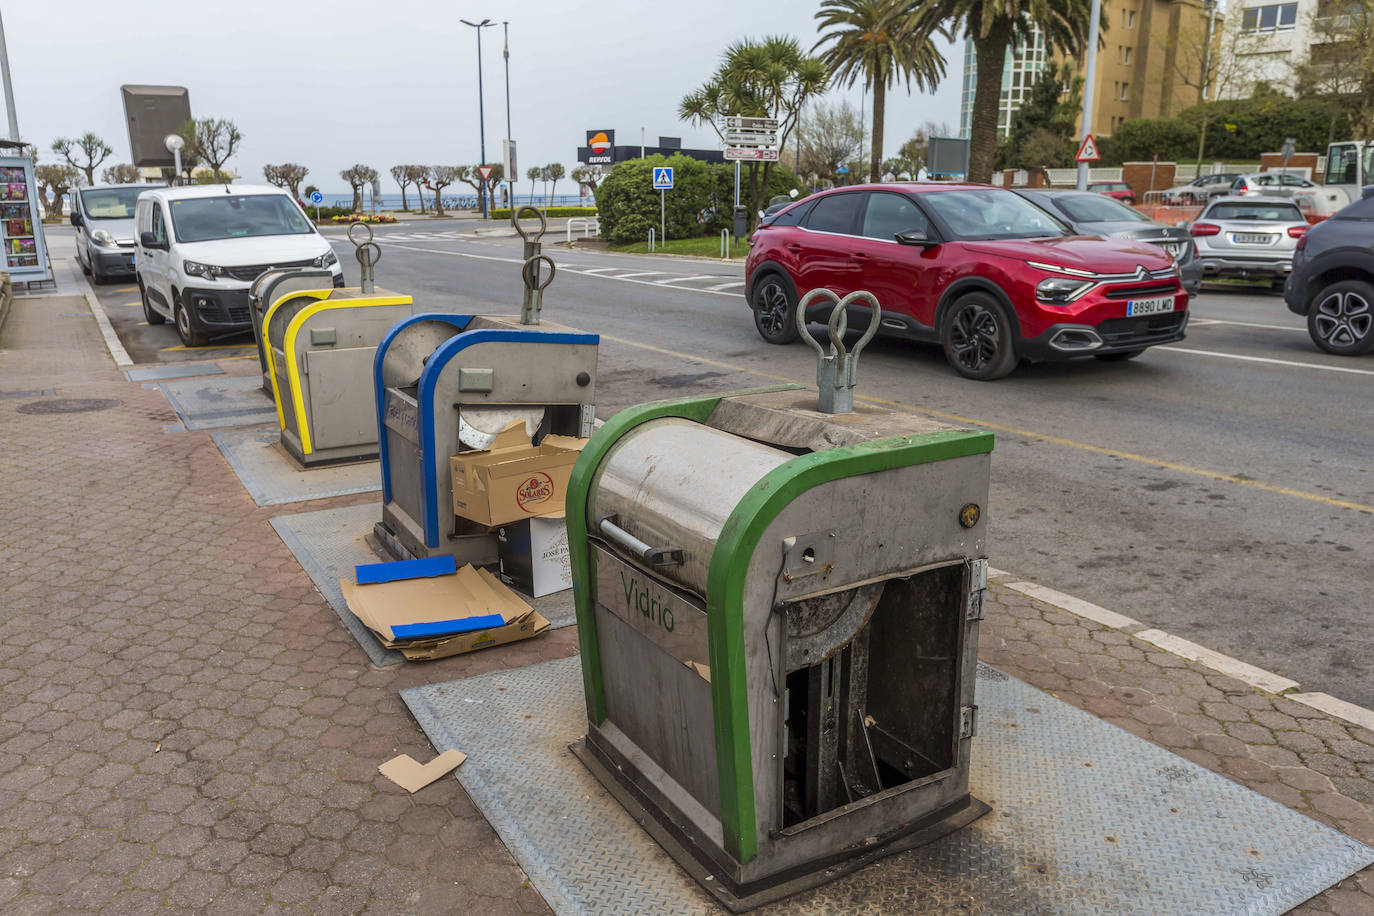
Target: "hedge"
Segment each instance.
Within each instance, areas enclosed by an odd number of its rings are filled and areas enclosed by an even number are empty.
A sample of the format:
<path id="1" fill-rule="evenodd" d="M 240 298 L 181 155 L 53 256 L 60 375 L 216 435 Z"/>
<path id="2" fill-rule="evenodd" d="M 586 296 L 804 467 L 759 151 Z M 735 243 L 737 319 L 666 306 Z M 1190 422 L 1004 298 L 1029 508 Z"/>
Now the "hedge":
<path id="1" fill-rule="evenodd" d="M 596 207 L 565 207 L 558 207 L 540 208 L 546 217 L 593 217 L 598 215 Z M 498 208 L 489 210 L 491 219 L 509 219 L 511 212 L 510 208 Z M 523 218 L 531 218 L 527 216 Z"/>

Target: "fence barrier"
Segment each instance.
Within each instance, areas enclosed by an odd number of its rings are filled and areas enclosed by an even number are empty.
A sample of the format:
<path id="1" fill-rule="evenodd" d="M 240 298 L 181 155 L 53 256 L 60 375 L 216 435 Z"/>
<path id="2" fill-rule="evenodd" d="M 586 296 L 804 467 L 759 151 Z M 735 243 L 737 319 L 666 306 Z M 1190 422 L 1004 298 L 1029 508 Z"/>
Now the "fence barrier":
<path id="1" fill-rule="evenodd" d="M 569 219 L 566 226 L 566 244 L 571 245 L 574 230 L 581 230 L 584 239 L 594 235 L 599 235 L 599 218 L 594 216 L 586 218 L 578 217 Z"/>

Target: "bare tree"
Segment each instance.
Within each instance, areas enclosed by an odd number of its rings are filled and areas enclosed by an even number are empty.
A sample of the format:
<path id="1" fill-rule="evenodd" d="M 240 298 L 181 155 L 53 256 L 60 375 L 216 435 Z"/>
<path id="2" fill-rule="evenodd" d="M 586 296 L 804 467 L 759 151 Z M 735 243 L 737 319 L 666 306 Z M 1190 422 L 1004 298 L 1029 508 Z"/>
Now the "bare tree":
<path id="1" fill-rule="evenodd" d="M 72 165 L 56 164 L 41 164 L 34 167 L 34 171 L 44 208 L 48 218 L 59 218 L 61 214 L 61 199 L 72 187 L 79 186 L 82 178 L 82 170 Z"/>
<path id="2" fill-rule="evenodd" d="M 409 208 L 406 192 L 409 181 L 405 171 L 407 167 L 404 165 L 393 165 L 389 170 L 392 177 L 400 187 L 402 196 L 402 210 L 408 212 Z"/>
<path id="3" fill-rule="evenodd" d="M 530 201 L 533 205 L 535 186 L 535 182 L 544 177 L 544 167 L 531 167 L 527 169 L 526 176 L 531 182 L 531 188 Z"/>
<path id="4" fill-rule="evenodd" d="M 448 166 L 441 165 L 427 167 L 427 184 L 434 192 L 434 210 L 436 215 L 444 216 L 442 197 L 442 189 L 460 179 L 464 167 Z"/>
<path id="5" fill-rule="evenodd" d="M 864 151 L 863 132 L 858 110 L 847 101 L 841 100 L 832 104 L 817 99 L 805 108 L 793 136 L 792 160 L 801 174 L 813 174 L 840 185 L 849 184 L 868 171 L 867 158 Z M 846 164 L 850 172 L 840 176 L 836 170 Z"/>
<path id="6" fill-rule="evenodd" d="M 105 168 L 102 172 L 101 178 L 103 183 L 112 184 L 131 184 L 138 183 L 141 177 L 138 169 L 128 164 L 118 164 Z"/>
<path id="7" fill-rule="evenodd" d="M 1218 15 L 1213 22 L 1202 18 L 1193 19 L 1191 25 L 1180 30 L 1174 42 L 1174 73 L 1183 85 L 1195 90 L 1197 104 L 1233 97 L 1256 78 L 1258 62 L 1273 56 L 1260 54 L 1263 38 L 1255 33 L 1244 31 L 1240 11 L 1229 24 Z M 1201 110 L 1197 160 L 1200 175 L 1204 156 L 1207 128 L 1211 113 L 1204 104 Z"/>
<path id="8" fill-rule="evenodd" d="M 92 132 L 88 131 L 76 139 L 58 138 L 53 142 L 51 149 L 63 157 L 69 165 L 82 171 L 85 175 L 87 184 L 94 184 L 94 170 L 114 151 L 105 141 Z M 84 161 L 78 161 L 76 157 L 78 152 Z"/>
<path id="9" fill-rule="evenodd" d="M 288 189 L 293 197 L 300 200 L 299 188 L 309 171 L 307 167 L 293 163 L 284 163 L 279 165 L 264 165 L 263 169 L 266 180 L 271 184 L 277 187 Z"/>
<path id="10" fill-rule="evenodd" d="M 263 166 L 263 171 L 265 179 L 269 184 L 279 188 L 286 188 L 286 183 L 281 171 L 282 167 L 278 165 L 267 164 Z"/>
<path id="11" fill-rule="evenodd" d="M 364 164 L 355 164 L 354 166 L 339 173 L 341 178 L 349 183 L 353 193 L 352 210 L 359 213 L 362 209 L 363 187 L 376 180 L 379 176 L 376 170 Z"/>
<path id="12" fill-rule="evenodd" d="M 423 191 L 423 183 L 426 178 L 428 170 L 426 166 L 415 164 L 402 166 L 405 181 L 416 186 L 419 205 L 421 214 L 426 213 Z"/>
<path id="13" fill-rule="evenodd" d="M 902 144 L 894 161 L 898 168 L 893 170 L 895 174 L 907 173 L 914 180 L 922 169 L 928 165 L 930 139 L 937 137 L 951 137 L 956 135 L 947 123 L 927 120 L 915 132 L 912 137 Z"/>
<path id="14" fill-rule="evenodd" d="M 241 133 L 232 120 L 207 118 L 189 120 L 179 132 L 196 157 L 210 167 L 214 181 L 218 183 L 223 175 L 223 166 L 234 155 L 242 138 Z M 183 150 L 183 167 L 185 167 L 186 150 Z"/>
<path id="15" fill-rule="evenodd" d="M 566 175 L 565 167 L 560 163 L 554 162 L 545 167 L 547 176 L 551 182 L 550 197 L 550 206 L 552 206 L 555 198 L 557 182 L 567 176 Z"/>
<path id="16" fill-rule="evenodd" d="M 504 164 L 500 163 L 494 163 L 490 165 L 491 172 L 486 184 L 486 191 L 489 201 L 489 209 L 495 209 L 495 200 L 494 196 L 496 186 L 504 180 Z"/>
<path id="17" fill-rule="evenodd" d="M 570 173 L 570 177 L 581 186 L 586 188 L 594 195 L 597 186 L 605 177 L 607 173 L 602 165 L 581 165 L 574 168 Z"/>
<path id="18" fill-rule="evenodd" d="M 458 167 L 457 180 L 464 182 L 473 188 L 475 193 L 479 198 L 479 208 L 480 206 L 480 198 L 483 193 L 483 183 L 477 165 L 466 165 Z"/>
<path id="19" fill-rule="evenodd" d="M 1330 0 L 1319 4 L 1309 21 L 1310 51 L 1308 59 L 1294 68 L 1297 91 L 1300 98 L 1319 98 L 1328 102 L 1331 109 L 1328 143 L 1336 142 L 1335 129 L 1340 113 L 1345 112 L 1357 136 L 1366 137 L 1374 126 L 1374 0 Z"/>

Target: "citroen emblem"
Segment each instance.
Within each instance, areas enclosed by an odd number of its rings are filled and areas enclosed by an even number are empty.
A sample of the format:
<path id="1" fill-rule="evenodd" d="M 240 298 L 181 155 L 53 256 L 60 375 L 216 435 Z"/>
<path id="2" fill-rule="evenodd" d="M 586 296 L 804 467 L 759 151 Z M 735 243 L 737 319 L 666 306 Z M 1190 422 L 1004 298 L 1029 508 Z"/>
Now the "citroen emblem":
<path id="1" fill-rule="evenodd" d="M 1137 265 L 1136 276 L 1138 279 L 1143 280 L 1147 279 L 1149 275 L 1146 269 L 1143 265 Z"/>

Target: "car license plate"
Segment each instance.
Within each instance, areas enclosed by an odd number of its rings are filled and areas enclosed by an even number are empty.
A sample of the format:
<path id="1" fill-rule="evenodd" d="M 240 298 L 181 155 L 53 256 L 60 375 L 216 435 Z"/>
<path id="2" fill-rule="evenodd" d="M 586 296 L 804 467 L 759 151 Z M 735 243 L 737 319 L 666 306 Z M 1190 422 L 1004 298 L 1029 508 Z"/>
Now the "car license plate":
<path id="1" fill-rule="evenodd" d="M 1232 241 L 1237 244 L 1244 244 L 1267 245 L 1273 242 L 1274 236 L 1268 234 L 1246 233 L 1236 233 L 1232 235 Z"/>
<path id="2" fill-rule="evenodd" d="M 1182 243 L 1178 243 L 1165 243 L 1160 246 L 1176 259 L 1179 257 L 1183 249 Z"/>
<path id="3" fill-rule="evenodd" d="M 1127 301 L 1127 316 L 1134 316 L 1146 315 L 1173 311 L 1175 306 L 1174 300 L 1172 296 Z"/>

